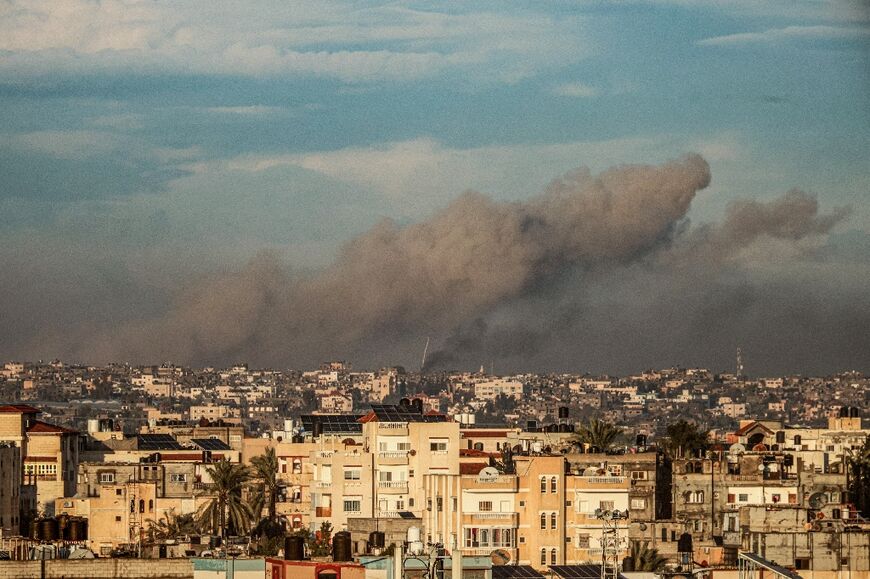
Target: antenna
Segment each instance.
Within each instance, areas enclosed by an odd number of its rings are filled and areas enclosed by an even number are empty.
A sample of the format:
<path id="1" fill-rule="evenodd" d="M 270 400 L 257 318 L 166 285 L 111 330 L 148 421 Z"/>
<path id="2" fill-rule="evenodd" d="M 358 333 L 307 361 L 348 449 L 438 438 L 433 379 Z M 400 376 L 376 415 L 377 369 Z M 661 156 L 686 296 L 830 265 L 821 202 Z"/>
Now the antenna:
<path id="1" fill-rule="evenodd" d="M 422 358 L 420 370 L 421 375 L 425 367 L 426 358 L 428 350 L 430 339 L 431 338 L 427 337 L 422 357 Z"/>
<path id="2" fill-rule="evenodd" d="M 742 377 L 744 374 L 744 365 L 742 349 L 738 346 L 736 356 L 736 368 L 738 377 Z"/>

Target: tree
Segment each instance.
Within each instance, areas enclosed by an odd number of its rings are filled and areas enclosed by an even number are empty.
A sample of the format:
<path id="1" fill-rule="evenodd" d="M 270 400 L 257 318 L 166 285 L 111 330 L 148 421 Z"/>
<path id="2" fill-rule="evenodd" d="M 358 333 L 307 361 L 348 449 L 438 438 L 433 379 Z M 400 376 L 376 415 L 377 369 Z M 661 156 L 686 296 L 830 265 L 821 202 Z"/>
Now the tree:
<path id="1" fill-rule="evenodd" d="M 308 536 L 308 545 L 311 556 L 318 557 L 328 556 L 330 552 L 330 547 L 332 528 L 331 522 L 323 522 L 319 531 L 314 534 Z"/>
<path id="2" fill-rule="evenodd" d="M 274 447 L 268 447 L 264 454 L 255 457 L 251 459 L 251 463 L 254 477 L 260 481 L 265 495 L 264 499 L 268 508 L 268 519 L 273 522 L 277 519 L 276 509 L 277 497 L 280 490 L 280 482 L 278 478 L 278 461 Z M 261 512 L 255 512 L 254 514 L 258 519 Z"/>
<path id="3" fill-rule="evenodd" d="M 631 569 L 626 569 L 627 571 L 644 572 L 656 572 L 661 570 L 667 563 L 667 558 L 661 555 L 656 548 L 650 548 L 648 541 L 631 541 L 630 556 L 633 563 Z"/>
<path id="4" fill-rule="evenodd" d="M 666 428 L 666 439 L 664 442 L 665 449 L 675 458 L 680 458 L 684 456 L 695 456 L 707 450 L 709 445 L 708 438 L 708 431 L 702 429 L 696 424 L 682 419 L 678 421 L 670 424 Z"/>
<path id="5" fill-rule="evenodd" d="M 147 540 L 152 543 L 160 542 L 198 533 L 198 530 L 194 514 L 176 514 L 174 509 L 170 509 L 166 514 L 157 521 L 148 518 Z"/>
<path id="6" fill-rule="evenodd" d="M 864 443 L 861 448 L 852 451 L 848 459 L 848 472 L 849 476 L 848 485 L 849 496 L 851 501 L 864 518 L 870 517 L 870 434 L 865 439 Z"/>
<path id="7" fill-rule="evenodd" d="M 250 481 L 251 474 L 248 468 L 240 464 L 231 463 L 227 461 L 220 461 L 205 469 L 212 480 L 210 487 L 211 500 L 204 504 L 200 509 L 198 515 L 198 522 L 205 529 L 226 538 L 231 527 L 237 533 L 246 531 L 252 518 L 250 508 L 242 499 L 242 491 L 246 482 Z"/>
<path id="8" fill-rule="evenodd" d="M 580 426 L 574 438 L 574 443 L 579 446 L 588 445 L 592 448 L 602 452 L 609 450 L 613 445 L 617 439 L 623 432 L 623 430 L 607 422 L 597 419 L 592 419 L 586 424 Z"/>

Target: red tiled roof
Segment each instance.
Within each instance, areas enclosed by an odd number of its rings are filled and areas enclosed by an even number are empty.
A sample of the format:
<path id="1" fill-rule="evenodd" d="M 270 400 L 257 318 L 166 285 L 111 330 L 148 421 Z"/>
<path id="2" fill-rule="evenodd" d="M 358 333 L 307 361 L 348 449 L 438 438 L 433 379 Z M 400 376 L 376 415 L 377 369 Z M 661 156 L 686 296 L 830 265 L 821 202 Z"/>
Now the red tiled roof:
<path id="1" fill-rule="evenodd" d="M 369 411 L 368 413 L 357 420 L 357 422 L 362 423 L 366 423 L 377 420 L 377 417 L 374 411 Z"/>
<path id="2" fill-rule="evenodd" d="M 757 426 L 760 427 L 769 433 L 773 433 L 774 432 L 762 424 L 758 422 L 752 422 L 747 424 L 735 432 L 739 437 L 743 435 Z"/>
<path id="3" fill-rule="evenodd" d="M 71 429 L 51 424 L 35 419 L 27 429 L 27 434 L 78 434 L 78 431 Z"/>
<path id="4" fill-rule="evenodd" d="M 34 407 L 27 405 L 0 405 L 0 413 L 42 413 L 42 411 Z"/>
<path id="5" fill-rule="evenodd" d="M 475 475 L 479 474 L 482 469 L 489 465 L 485 463 L 460 463 L 460 475 Z"/>

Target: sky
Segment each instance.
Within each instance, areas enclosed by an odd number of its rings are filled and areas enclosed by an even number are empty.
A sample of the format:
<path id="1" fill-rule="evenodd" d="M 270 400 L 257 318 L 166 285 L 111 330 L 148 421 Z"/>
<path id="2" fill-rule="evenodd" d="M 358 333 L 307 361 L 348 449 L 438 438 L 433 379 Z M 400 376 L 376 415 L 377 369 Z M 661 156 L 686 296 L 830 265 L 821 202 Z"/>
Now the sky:
<path id="1" fill-rule="evenodd" d="M 211 2 L 2 0 L 0 18 L 0 358 L 227 365 L 239 361 L 278 367 L 301 367 L 346 358 L 360 368 L 402 364 L 417 370 L 428 337 L 431 368 L 625 373 L 678 364 L 730 371 L 740 346 L 749 374 L 870 370 L 870 203 L 870 8 L 864 0 L 676 0 L 435 3 L 423 2 Z"/>

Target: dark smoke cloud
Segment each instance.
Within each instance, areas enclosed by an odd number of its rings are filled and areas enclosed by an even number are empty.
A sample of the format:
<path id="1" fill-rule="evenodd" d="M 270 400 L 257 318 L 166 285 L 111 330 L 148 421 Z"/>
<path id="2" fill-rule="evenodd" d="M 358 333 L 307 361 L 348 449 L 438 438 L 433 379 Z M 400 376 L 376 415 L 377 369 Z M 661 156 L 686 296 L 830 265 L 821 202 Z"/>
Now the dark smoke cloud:
<path id="1" fill-rule="evenodd" d="M 387 220 L 347 243 L 331 266 L 311 276 L 291 275 L 277 254 L 261 253 L 242 268 L 181 281 L 175 291 L 160 283 L 161 293 L 173 297 L 147 300 L 135 275 L 101 293 L 139 297 L 123 315 L 94 317 L 73 301 L 62 328 L 42 328 L 29 339 L 4 329 L 5 351 L 29 351 L 95 361 L 118 359 L 144 363 L 168 360 L 191 364 L 225 364 L 243 359 L 257 365 L 303 367 L 331 358 L 346 358 L 361 366 L 402 363 L 417 368 L 425 337 L 432 337 L 428 368 L 470 368 L 493 364 L 497 370 L 587 370 L 623 372 L 672 363 L 727 367 L 737 345 L 758 356 L 757 370 L 777 369 L 866 367 L 870 338 L 862 330 L 870 319 L 870 302 L 857 282 L 870 268 L 870 263 L 841 262 L 822 242 L 848 212 L 821 213 L 814 197 L 796 190 L 770 202 L 741 201 L 731 204 L 722 223 L 690 226 L 685 217 L 697 192 L 710 184 L 710 168 L 700 156 L 694 155 L 659 166 L 623 166 L 595 175 L 580 169 L 552 182 L 541 195 L 521 203 L 499 203 L 479 193 L 466 193 L 428 220 L 403 227 Z M 10 284 L 4 289 L 18 308 L 28 306 L 28 298 Z M 89 286 L 84 280 L 78 293 L 85 294 Z"/>

